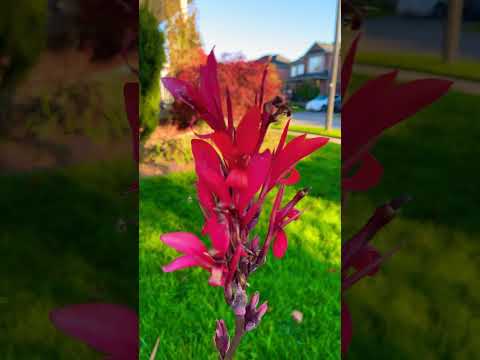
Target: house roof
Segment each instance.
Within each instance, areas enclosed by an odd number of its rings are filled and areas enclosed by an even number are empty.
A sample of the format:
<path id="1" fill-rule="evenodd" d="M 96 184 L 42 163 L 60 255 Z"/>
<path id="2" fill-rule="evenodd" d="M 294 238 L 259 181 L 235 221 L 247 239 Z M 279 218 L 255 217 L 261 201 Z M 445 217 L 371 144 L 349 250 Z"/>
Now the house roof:
<path id="1" fill-rule="evenodd" d="M 314 42 L 311 46 L 305 53 L 305 54 L 300 57 L 291 63 L 295 63 L 300 61 L 304 59 L 307 55 L 311 53 L 316 52 L 332 53 L 333 51 L 333 44 L 322 43 L 318 42 Z"/>
<path id="2" fill-rule="evenodd" d="M 270 60 L 270 58 L 273 63 L 289 65 L 290 64 L 290 60 L 283 56 L 278 54 L 273 54 L 275 55 L 266 55 L 256 60 L 256 61 L 261 62 L 266 62 Z"/>

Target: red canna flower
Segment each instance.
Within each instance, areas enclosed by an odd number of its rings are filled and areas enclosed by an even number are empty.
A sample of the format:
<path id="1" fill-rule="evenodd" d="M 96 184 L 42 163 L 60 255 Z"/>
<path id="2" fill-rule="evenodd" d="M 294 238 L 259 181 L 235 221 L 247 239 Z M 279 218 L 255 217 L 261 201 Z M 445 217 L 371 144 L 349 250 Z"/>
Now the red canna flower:
<path id="1" fill-rule="evenodd" d="M 171 272 L 188 267 L 199 266 L 211 272 L 209 284 L 213 286 L 222 286 L 228 273 L 228 269 L 225 265 L 224 256 L 228 241 L 226 230 L 221 224 L 217 224 L 210 223 L 209 226 L 211 228 L 210 233 L 213 233 L 212 242 L 214 246 L 213 251 L 209 252 L 204 243 L 193 234 L 184 232 L 177 232 L 165 234 L 161 236 L 162 242 L 180 252 L 185 254 L 162 268 L 164 272 Z"/>
<path id="2" fill-rule="evenodd" d="M 327 143 L 328 139 L 319 137 L 311 139 L 300 136 L 287 143 L 288 122 L 276 148 L 260 151 L 270 124 L 283 115 L 290 116 L 290 109 L 280 97 L 264 103 L 264 92 L 267 68 L 263 73 L 261 86 L 254 103 L 236 125 L 233 116 L 232 103 L 229 91 L 225 88 L 226 100 L 226 120 L 222 108 L 221 90 L 217 78 L 217 64 L 213 51 L 209 55 L 205 66 L 201 67 L 199 87 L 172 77 L 161 79 L 176 100 L 186 104 L 211 127 L 212 132 L 191 141 L 197 177 L 197 188 L 199 204 L 205 219 L 202 234 L 209 236 L 213 248 L 209 250 L 194 234 L 177 232 L 161 235 L 161 241 L 184 254 L 162 269 L 166 271 L 173 271 L 192 266 L 199 266 L 210 272 L 209 285 L 223 286 L 225 299 L 237 318 L 235 336 L 229 344 L 227 328 L 218 322 L 215 343 L 221 359 L 230 359 L 236 349 L 243 333 L 254 329 L 268 309 L 266 302 L 257 309 L 258 293 L 248 301 L 246 290 L 248 276 L 265 262 L 267 254 L 272 244 L 273 255 L 278 258 L 284 257 L 288 246 L 287 236 L 284 229 L 289 223 L 298 219 L 301 213 L 294 207 L 308 193 L 307 189 L 300 190 L 293 198 L 282 207 L 285 186 L 297 183 L 301 176 L 294 167 L 299 161 Z M 278 185 L 278 189 L 271 213 L 268 232 L 262 245 L 257 236 L 250 236 L 258 220 L 268 193 Z"/>

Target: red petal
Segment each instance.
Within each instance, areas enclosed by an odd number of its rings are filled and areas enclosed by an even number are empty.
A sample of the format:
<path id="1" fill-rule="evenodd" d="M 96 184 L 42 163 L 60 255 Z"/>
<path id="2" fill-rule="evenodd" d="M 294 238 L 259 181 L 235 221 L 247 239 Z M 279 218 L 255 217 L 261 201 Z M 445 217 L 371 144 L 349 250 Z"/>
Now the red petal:
<path id="1" fill-rule="evenodd" d="M 291 172 L 285 177 L 278 182 L 285 185 L 292 185 L 297 183 L 300 179 L 300 175 L 298 171 L 294 168 L 293 168 Z"/>
<path id="2" fill-rule="evenodd" d="M 217 74 L 217 64 L 213 49 L 208 56 L 206 65 L 200 68 L 200 92 L 209 113 L 214 115 L 215 122 L 212 127 L 215 130 L 225 130 L 225 123 L 221 103 L 220 89 Z"/>
<path id="3" fill-rule="evenodd" d="M 215 205 L 212 197 L 212 193 L 209 190 L 207 185 L 203 180 L 199 179 L 197 182 L 197 192 L 199 201 L 202 208 L 209 214 Z"/>
<path id="4" fill-rule="evenodd" d="M 138 354 L 139 345 L 138 340 L 138 318 L 135 312 L 126 307 L 118 305 L 97 303 L 98 304 L 87 304 L 71 305 L 64 308 L 55 310 L 50 313 L 50 318 L 53 324 L 60 330 L 68 335 L 78 339 L 100 352 L 107 354 L 115 358 L 128 355 L 135 359 Z"/>
<path id="5" fill-rule="evenodd" d="M 227 110 L 228 126 L 228 130 L 230 135 L 233 135 L 234 131 L 234 124 L 233 115 L 232 104 L 230 94 L 228 87 L 227 88 L 226 92 L 227 94 Z"/>
<path id="6" fill-rule="evenodd" d="M 350 81 L 353 68 L 353 65 L 356 53 L 359 40 L 360 40 L 361 34 L 359 34 L 355 39 L 352 44 L 349 50 L 344 63 L 342 67 L 341 74 L 341 95 L 343 99 L 345 95 Z"/>
<path id="7" fill-rule="evenodd" d="M 359 143 L 363 142 L 358 135 L 362 132 L 362 128 L 368 125 L 384 98 L 385 93 L 393 86 L 398 71 L 394 71 L 370 80 L 350 97 L 342 107 L 342 163 L 346 162 L 358 149 Z"/>
<path id="8" fill-rule="evenodd" d="M 176 78 L 170 77 L 165 77 L 161 79 L 164 86 L 172 95 L 175 99 L 186 104 L 196 111 L 200 111 L 199 107 L 197 90 L 196 92 L 192 85 L 186 82 Z"/>
<path id="9" fill-rule="evenodd" d="M 220 151 L 224 158 L 228 160 L 230 160 L 236 157 L 238 153 L 233 144 L 231 138 L 227 133 L 223 132 L 215 132 L 212 136 L 211 138 L 214 143 Z"/>
<path id="10" fill-rule="evenodd" d="M 217 153 L 213 147 L 207 142 L 202 140 L 194 139 L 191 142 L 193 155 L 194 155 L 196 166 L 198 168 L 207 168 L 219 175 L 221 174 L 221 164 L 220 159 Z"/>
<path id="11" fill-rule="evenodd" d="M 298 209 L 294 208 L 290 210 L 286 216 L 290 219 L 294 219 L 294 220 L 298 219 L 301 215 L 301 213 Z"/>
<path id="12" fill-rule="evenodd" d="M 209 279 L 209 285 L 214 286 L 223 286 L 225 278 L 224 277 L 224 270 L 223 266 L 221 267 L 216 266 L 211 269 L 211 275 Z"/>
<path id="13" fill-rule="evenodd" d="M 329 139 L 328 138 L 318 137 L 310 139 L 306 139 L 306 135 L 302 135 L 295 138 L 287 144 L 283 150 L 277 155 L 273 161 L 272 172 L 270 180 L 270 188 L 275 185 L 276 181 L 294 166 L 298 161 L 312 153 L 314 151 L 328 143 Z"/>
<path id="14" fill-rule="evenodd" d="M 362 159 L 361 168 L 351 177 L 346 179 L 342 179 L 342 191 L 365 191 L 377 185 L 378 185 L 383 174 L 383 167 L 370 153 L 366 153 Z"/>
<path id="15" fill-rule="evenodd" d="M 162 267 L 163 272 L 171 272 L 190 267 L 196 266 L 200 266 L 200 264 L 197 257 L 190 255 L 186 255 L 179 257 L 174 260 L 169 264 Z"/>
<path id="16" fill-rule="evenodd" d="M 265 67 L 262 76 L 261 85 L 259 99 L 259 107 L 261 108 L 263 104 L 265 90 L 265 86 L 268 70 L 269 62 L 268 62 Z"/>
<path id="17" fill-rule="evenodd" d="M 351 341 L 352 335 L 352 322 L 350 313 L 347 304 L 342 300 L 341 315 L 341 348 L 342 354 L 347 354 Z"/>
<path id="18" fill-rule="evenodd" d="M 380 77 L 369 82 L 349 99 L 342 110 L 342 135 L 345 141 L 342 145 L 342 163 L 346 162 L 361 148 L 379 135 L 385 130 L 416 113 L 432 103 L 445 94 L 453 82 L 443 80 L 431 79 L 418 80 L 396 86 L 392 83 L 397 73 L 395 72 Z"/>
<path id="19" fill-rule="evenodd" d="M 271 153 L 268 150 L 261 154 L 255 154 L 251 159 L 249 163 L 247 171 L 248 183 L 248 187 L 241 192 L 238 207 L 239 211 L 243 212 L 245 208 L 248 204 L 253 196 L 259 191 L 261 187 L 265 182 L 270 169 L 272 157 Z"/>
<path id="20" fill-rule="evenodd" d="M 260 133 L 260 125 L 261 115 L 260 111 L 258 107 L 252 107 L 245 115 L 241 121 L 237 129 L 236 136 L 236 143 L 238 147 L 240 153 L 245 154 L 252 154 L 256 149 Z"/>
<path id="21" fill-rule="evenodd" d="M 245 250 L 244 252 L 243 247 L 240 243 L 236 248 L 233 256 L 230 263 L 229 267 L 229 271 L 226 277 L 225 284 L 229 284 L 235 274 L 236 271 L 241 257 L 246 255 Z"/>
<path id="22" fill-rule="evenodd" d="M 238 168 L 234 168 L 229 174 L 226 181 L 226 184 L 231 187 L 237 189 L 245 189 L 248 185 L 248 176 L 246 171 L 242 169 Z"/>
<path id="23" fill-rule="evenodd" d="M 275 153 L 277 154 L 282 150 L 283 150 L 288 133 L 289 126 L 290 122 L 290 120 L 289 118 L 284 128 L 278 144 L 277 149 Z"/>
<path id="24" fill-rule="evenodd" d="M 201 240 L 193 234 L 186 232 L 174 232 L 161 235 L 160 238 L 162 242 L 180 252 L 187 255 L 198 255 L 202 253 L 207 252 L 207 249 Z"/>
<path id="25" fill-rule="evenodd" d="M 212 241 L 212 244 L 215 250 L 221 255 L 225 254 L 228 248 L 229 244 L 229 239 L 227 229 L 228 231 L 226 224 L 219 223 L 216 216 L 211 216 L 207 221 L 205 225 L 204 232 L 209 235 Z"/>
<path id="26" fill-rule="evenodd" d="M 369 245 L 367 245 L 356 254 L 351 263 L 354 268 L 358 271 L 365 269 L 369 265 L 379 260 L 381 256 L 379 252 L 373 247 Z M 372 276 L 376 274 L 379 270 L 380 264 L 370 271 L 367 275 Z"/>
<path id="27" fill-rule="evenodd" d="M 273 255 L 278 258 L 283 258 L 286 252 L 288 245 L 287 237 L 283 229 L 280 229 L 278 232 L 276 237 L 274 241 L 272 251 L 273 249 Z"/>
<path id="28" fill-rule="evenodd" d="M 208 143 L 202 140 L 194 139 L 192 141 L 192 150 L 195 161 L 195 166 L 198 177 L 205 183 L 211 192 L 216 194 L 224 203 L 230 203 L 230 195 L 222 173 L 220 159 L 214 148 Z"/>

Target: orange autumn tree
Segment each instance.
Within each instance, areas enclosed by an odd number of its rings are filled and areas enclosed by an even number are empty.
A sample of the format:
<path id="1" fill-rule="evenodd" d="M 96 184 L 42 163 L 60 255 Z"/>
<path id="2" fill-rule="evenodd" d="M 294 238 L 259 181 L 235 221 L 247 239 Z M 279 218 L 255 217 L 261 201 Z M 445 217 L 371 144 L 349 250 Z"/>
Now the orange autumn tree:
<path id="1" fill-rule="evenodd" d="M 236 120 L 239 114 L 242 114 L 255 103 L 255 99 L 258 94 L 258 87 L 261 83 L 266 64 L 261 62 L 246 60 L 244 56 L 240 54 L 224 54 L 221 61 L 218 65 L 218 75 L 221 93 L 225 95 L 227 88 L 231 95 L 233 115 Z M 266 80 L 264 96 L 265 100 L 270 100 L 280 93 L 282 82 L 274 64 L 269 64 Z M 176 102 L 173 104 L 172 117 L 173 121 L 181 128 L 188 127 L 191 122 L 197 120 L 194 117 L 194 112 L 186 105 L 182 103 Z M 194 65 L 185 68 L 179 72 L 177 77 L 186 82 L 198 84 L 200 76 L 200 70 L 199 66 Z M 205 59 L 207 55 L 201 50 L 199 50 L 199 59 Z"/>

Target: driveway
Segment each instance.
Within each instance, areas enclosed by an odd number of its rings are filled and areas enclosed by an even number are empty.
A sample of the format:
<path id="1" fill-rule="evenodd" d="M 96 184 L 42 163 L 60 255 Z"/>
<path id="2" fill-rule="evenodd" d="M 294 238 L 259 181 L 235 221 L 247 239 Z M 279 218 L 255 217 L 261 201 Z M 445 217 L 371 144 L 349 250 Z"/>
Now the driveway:
<path id="1" fill-rule="evenodd" d="M 362 50 L 367 51 L 381 52 L 386 51 L 405 51 L 431 53 L 440 54 L 443 42 L 444 20 L 428 18 L 416 17 L 389 16 L 367 20 L 365 24 L 365 34 L 360 44 Z M 460 45 L 460 57 L 467 58 L 480 59 L 480 32 L 467 31 L 472 24 L 464 21 Z"/>
<path id="2" fill-rule="evenodd" d="M 304 111 L 306 112 L 296 112 L 292 114 L 292 119 L 291 123 L 294 125 L 306 125 L 321 126 L 325 125 L 326 112 L 310 112 Z M 340 113 L 335 113 L 333 121 L 333 129 L 341 129 L 341 123 L 340 119 L 341 119 Z"/>

